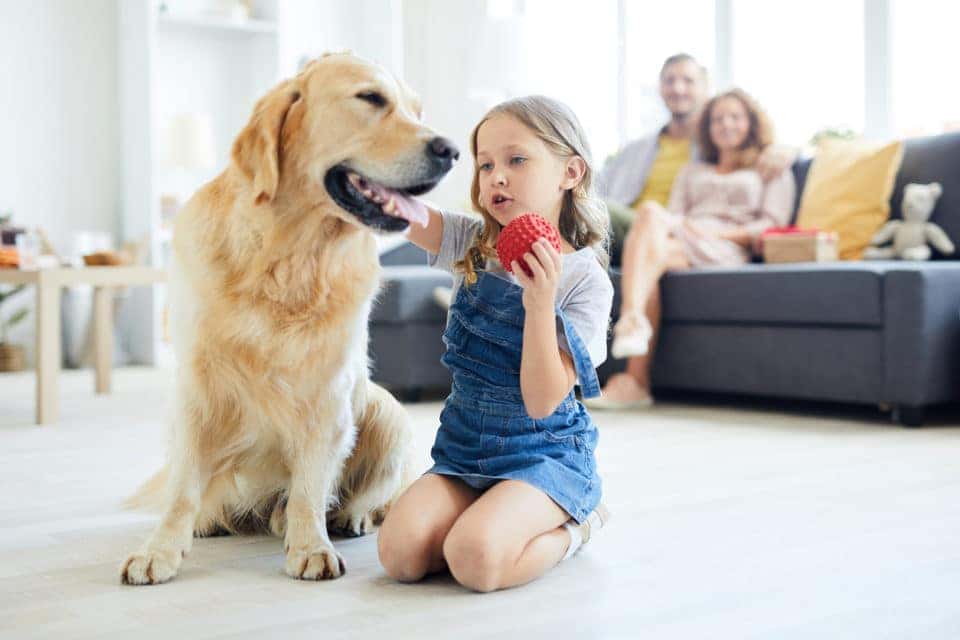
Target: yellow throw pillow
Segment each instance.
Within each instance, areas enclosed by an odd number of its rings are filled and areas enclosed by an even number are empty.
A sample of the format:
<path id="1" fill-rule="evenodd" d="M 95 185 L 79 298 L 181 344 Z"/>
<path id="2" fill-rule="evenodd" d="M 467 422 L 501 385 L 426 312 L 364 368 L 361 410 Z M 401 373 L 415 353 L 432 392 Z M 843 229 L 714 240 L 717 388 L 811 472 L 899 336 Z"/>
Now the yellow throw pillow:
<path id="1" fill-rule="evenodd" d="M 881 145 L 859 142 L 828 140 L 821 144 L 809 172 L 804 188 L 796 224 L 803 228 L 815 228 L 839 233 L 838 252 L 841 260 L 855 260 L 861 258 L 873 235 L 884 225 L 890 214 L 889 202 L 903 155 L 902 142 L 895 142 Z"/>

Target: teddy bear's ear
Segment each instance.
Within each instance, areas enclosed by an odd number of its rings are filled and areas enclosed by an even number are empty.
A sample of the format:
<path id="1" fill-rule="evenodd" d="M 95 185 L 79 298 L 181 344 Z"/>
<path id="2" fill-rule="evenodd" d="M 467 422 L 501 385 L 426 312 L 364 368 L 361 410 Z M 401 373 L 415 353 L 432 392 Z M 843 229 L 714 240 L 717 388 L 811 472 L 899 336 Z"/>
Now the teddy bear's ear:
<path id="1" fill-rule="evenodd" d="M 942 188 L 941 184 L 937 182 L 933 182 L 928 185 L 932 194 L 936 197 L 939 197 L 942 193 Z"/>

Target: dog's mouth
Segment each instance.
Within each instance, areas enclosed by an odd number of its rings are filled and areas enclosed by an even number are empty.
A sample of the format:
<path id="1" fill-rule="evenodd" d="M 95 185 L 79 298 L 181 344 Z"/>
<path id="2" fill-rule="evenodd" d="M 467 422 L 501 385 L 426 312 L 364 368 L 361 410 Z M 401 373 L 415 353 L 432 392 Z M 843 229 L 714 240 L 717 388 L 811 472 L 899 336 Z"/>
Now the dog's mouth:
<path id="1" fill-rule="evenodd" d="M 430 191 L 439 181 L 433 180 L 401 188 L 382 185 L 343 165 L 338 165 L 327 172 L 324 179 L 326 189 L 335 202 L 342 208 L 357 217 L 360 222 L 369 227 L 385 231 L 404 231 L 412 222 L 425 227 L 429 219 L 427 207 L 413 197 Z"/>

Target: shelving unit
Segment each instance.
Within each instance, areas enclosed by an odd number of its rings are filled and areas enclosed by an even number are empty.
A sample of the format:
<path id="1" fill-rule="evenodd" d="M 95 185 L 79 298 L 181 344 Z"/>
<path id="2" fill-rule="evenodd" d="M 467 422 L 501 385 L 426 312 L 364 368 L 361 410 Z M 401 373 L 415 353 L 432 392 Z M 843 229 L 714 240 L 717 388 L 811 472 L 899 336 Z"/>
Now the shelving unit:
<path id="1" fill-rule="evenodd" d="M 174 3 L 151 0 L 125 0 L 119 3 L 120 72 L 123 154 L 122 224 L 124 240 L 145 240 L 149 246 L 150 266 L 164 268 L 169 265 L 172 237 L 170 222 L 161 215 L 161 197 L 174 196 L 182 206 L 195 190 L 226 168 L 233 139 L 247 120 L 256 100 L 275 84 L 280 77 L 278 11 L 281 0 L 263 0 L 253 3 L 251 18 L 240 20 L 216 14 L 224 5 L 216 0 Z M 173 353 L 164 327 L 167 292 L 164 285 L 132 292 L 125 315 L 127 348 L 135 362 L 146 364 L 170 362 Z M 167 158 L 172 121 L 181 114 L 200 114 L 210 123 L 214 156 L 212 165 L 199 170 L 173 167 Z"/>
<path id="2" fill-rule="evenodd" d="M 195 16 L 187 14 L 161 13 L 158 19 L 158 24 L 161 29 L 196 29 L 208 31 L 218 31 L 242 34 L 256 34 L 277 35 L 277 23 L 271 20 L 253 19 L 236 20 L 227 18 L 207 16 Z"/>
<path id="3" fill-rule="evenodd" d="M 161 212 L 161 197 L 172 195 L 184 203 L 197 188 L 220 173 L 228 165 L 231 143 L 248 120 L 255 102 L 281 78 L 295 74 L 303 60 L 328 51 L 350 50 L 386 65 L 402 77 L 403 27 L 401 0 L 353 0 L 350 4 L 337 0 L 254 0 L 250 19 L 238 20 L 222 15 L 228 0 L 121 0 L 118 4 L 119 76 L 121 106 L 122 158 L 121 220 L 123 241 L 148 241 L 151 266 L 163 268 L 168 265 L 172 233 Z M 119 320 L 133 361 L 144 364 L 164 363 L 172 359 L 172 350 L 164 338 L 165 286 L 132 291 Z M 188 170 L 174 168 L 166 161 L 171 123 L 179 114 L 202 114 L 210 121 L 215 159 L 210 169 Z"/>

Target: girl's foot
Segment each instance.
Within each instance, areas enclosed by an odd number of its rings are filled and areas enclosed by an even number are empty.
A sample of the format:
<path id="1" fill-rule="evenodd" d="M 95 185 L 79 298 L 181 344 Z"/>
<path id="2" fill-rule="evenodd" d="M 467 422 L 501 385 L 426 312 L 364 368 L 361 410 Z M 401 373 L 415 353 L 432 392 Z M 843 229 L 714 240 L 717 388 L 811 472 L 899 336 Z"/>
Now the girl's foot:
<path id="1" fill-rule="evenodd" d="M 604 504 L 600 504 L 579 524 L 572 519 L 563 525 L 570 535 L 571 541 L 563 559 L 571 557 L 582 545 L 588 543 L 595 533 L 609 522 L 611 518 L 611 514 Z"/>
<path id="2" fill-rule="evenodd" d="M 589 408 L 603 410 L 632 410 L 649 408 L 653 402 L 649 389 L 640 385 L 633 376 L 626 373 L 617 373 L 610 377 L 603 389 L 600 397 L 584 399 L 583 404 Z"/>
<path id="3" fill-rule="evenodd" d="M 653 332 L 649 321 L 644 314 L 634 311 L 624 312 L 613 328 L 614 338 L 611 348 L 611 354 L 614 358 L 619 359 L 646 355 L 649 348 L 649 342 L 652 337 Z"/>

